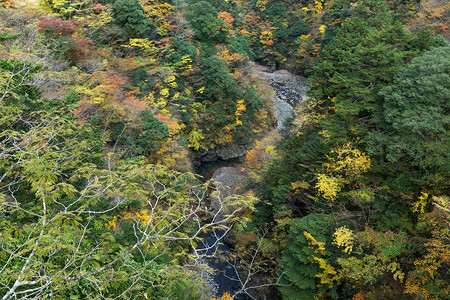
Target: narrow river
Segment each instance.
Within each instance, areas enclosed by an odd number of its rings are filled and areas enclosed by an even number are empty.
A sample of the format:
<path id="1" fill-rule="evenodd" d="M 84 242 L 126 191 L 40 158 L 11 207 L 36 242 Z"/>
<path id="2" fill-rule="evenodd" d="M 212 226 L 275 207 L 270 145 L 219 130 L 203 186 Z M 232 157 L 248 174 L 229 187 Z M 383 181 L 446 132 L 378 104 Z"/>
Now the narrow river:
<path id="1" fill-rule="evenodd" d="M 286 119 L 293 117 L 295 105 L 300 101 L 305 100 L 308 88 L 304 77 L 297 76 L 285 70 L 281 70 L 269 73 L 265 67 L 256 64 L 253 68 L 253 74 L 258 77 L 263 79 L 274 89 L 273 106 L 273 112 L 277 122 L 277 130 L 281 130 Z M 218 253 L 222 256 L 226 257 L 230 250 L 231 245 L 226 242 L 226 238 L 223 231 L 214 231 L 207 233 L 204 237 L 203 244 L 198 246 L 197 251 L 203 249 L 210 249 L 203 252 L 211 257 L 206 258 L 206 262 L 216 273 L 211 277 L 213 293 L 217 298 L 221 297 L 223 293 L 228 292 L 236 299 L 244 300 L 249 298 L 245 295 L 237 294 L 241 287 L 236 278 L 235 270 L 225 261 L 220 259 L 214 254 Z M 202 164 L 196 168 L 196 173 L 202 176 L 205 181 L 212 179 L 220 183 L 224 186 L 228 187 L 224 193 L 230 194 L 240 192 L 235 190 L 245 182 L 246 176 L 243 163 L 244 157 L 227 160 L 220 160 Z"/>

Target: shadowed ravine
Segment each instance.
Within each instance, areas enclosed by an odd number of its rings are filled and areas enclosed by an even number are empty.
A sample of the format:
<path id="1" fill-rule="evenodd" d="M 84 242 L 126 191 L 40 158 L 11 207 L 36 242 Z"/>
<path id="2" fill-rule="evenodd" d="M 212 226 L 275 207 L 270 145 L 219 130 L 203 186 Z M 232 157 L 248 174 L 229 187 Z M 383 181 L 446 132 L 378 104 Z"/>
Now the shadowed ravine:
<path id="1" fill-rule="evenodd" d="M 305 99 L 307 90 L 306 78 L 294 75 L 285 70 L 281 70 L 271 73 L 267 72 L 265 67 L 257 65 L 253 67 L 253 74 L 263 79 L 272 87 L 275 92 L 273 111 L 275 117 L 277 121 L 277 130 L 282 129 L 285 120 L 293 116 L 295 105 L 300 101 Z M 219 255 L 226 258 L 230 250 L 231 245 L 226 243 L 226 238 L 223 231 L 213 231 L 204 235 L 203 243 L 198 246 L 197 250 L 204 249 L 209 249 L 203 252 L 211 257 L 206 259 L 206 263 L 215 270 L 215 274 L 210 278 L 216 297 L 220 297 L 224 292 L 228 292 L 236 299 L 249 299 L 245 294 L 235 295 L 242 288 L 237 280 L 234 268 L 229 265 L 224 259 L 218 259 Z M 243 166 L 244 157 L 228 160 L 221 160 L 202 164 L 196 168 L 196 173 L 202 176 L 204 181 L 212 179 L 226 187 L 222 191 L 225 195 L 235 193 L 239 193 L 239 188 L 245 180 L 246 176 Z"/>

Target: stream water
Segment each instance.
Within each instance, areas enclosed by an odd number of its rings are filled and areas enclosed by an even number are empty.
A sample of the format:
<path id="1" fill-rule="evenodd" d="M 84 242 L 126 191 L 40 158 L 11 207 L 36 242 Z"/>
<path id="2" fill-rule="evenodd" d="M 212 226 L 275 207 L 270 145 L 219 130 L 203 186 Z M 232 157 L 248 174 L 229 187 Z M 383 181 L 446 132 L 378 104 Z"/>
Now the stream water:
<path id="1" fill-rule="evenodd" d="M 263 79 L 272 87 L 275 92 L 273 111 L 277 121 L 277 129 L 281 130 L 286 119 L 293 116 L 296 103 L 305 99 L 307 90 L 306 78 L 294 75 L 285 70 L 279 70 L 270 74 L 264 66 L 255 65 L 253 69 L 253 74 Z M 234 295 L 239 291 L 241 287 L 237 280 L 235 270 L 225 261 L 218 258 L 219 256 L 226 257 L 230 250 L 231 245 L 227 244 L 224 231 L 217 230 L 208 233 L 203 236 L 203 244 L 199 245 L 197 251 L 201 249 L 209 249 L 203 252 L 209 256 L 205 262 L 216 272 L 211 278 L 215 296 L 220 298 L 224 292 L 229 292 L 236 299 L 244 300 L 249 298 L 245 295 Z M 196 173 L 202 176 L 205 181 L 212 179 L 228 187 L 224 192 L 230 194 L 237 192 L 235 188 L 241 185 L 245 180 L 246 176 L 243 170 L 243 157 L 229 160 L 221 160 L 203 164 L 196 168 Z"/>
<path id="2" fill-rule="evenodd" d="M 202 235 L 203 241 L 198 245 L 197 250 L 200 255 L 206 255 L 206 263 L 215 270 L 214 275 L 208 276 L 212 287 L 214 296 L 219 298 L 226 292 L 233 294 L 240 289 L 240 284 L 233 278 L 236 278 L 235 269 L 223 259 L 230 251 L 231 245 L 225 242 L 226 231 L 222 230 L 215 230 Z M 202 164 L 195 169 L 196 174 L 201 175 L 204 182 L 212 179 L 230 188 L 226 188 L 222 189 L 226 196 L 233 194 L 232 187 L 239 185 L 240 181 L 245 179 L 245 175 L 242 171 L 243 161 L 243 157 L 227 160 L 219 160 Z M 238 295 L 234 298 L 237 300 L 242 300 L 247 298 Z"/>

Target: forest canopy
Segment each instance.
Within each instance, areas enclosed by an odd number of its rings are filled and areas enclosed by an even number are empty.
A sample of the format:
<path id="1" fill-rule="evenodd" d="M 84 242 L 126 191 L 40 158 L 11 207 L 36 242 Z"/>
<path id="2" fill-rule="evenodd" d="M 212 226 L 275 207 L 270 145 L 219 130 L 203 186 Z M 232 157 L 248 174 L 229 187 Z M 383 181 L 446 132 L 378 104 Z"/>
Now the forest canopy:
<path id="1" fill-rule="evenodd" d="M 448 3 L 438 1 L 344 0 L 204 0 L 52 0 L 28 1 L 0 0 L 0 299 L 416 299 L 437 300 L 450 298 L 450 234 L 449 163 L 450 48 L 448 32 Z M 230 187 L 225 187 L 217 174 L 218 166 L 233 168 Z M 287 118 L 279 120 L 279 100 L 290 109 Z M 277 82 L 277 76 L 288 76 L 291 81 Z"/>

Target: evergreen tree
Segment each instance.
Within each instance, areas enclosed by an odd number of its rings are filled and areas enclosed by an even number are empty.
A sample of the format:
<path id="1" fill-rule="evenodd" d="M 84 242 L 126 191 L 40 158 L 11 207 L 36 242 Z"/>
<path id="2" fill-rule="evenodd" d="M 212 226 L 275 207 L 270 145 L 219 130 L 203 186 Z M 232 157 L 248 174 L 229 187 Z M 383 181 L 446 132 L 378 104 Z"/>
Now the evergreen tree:
<path id="1" fill-rule="evenodd" d="M 154 153 L 160 149 L 163 143 L 167 141 L 169 137 L 169 131 L 167 126 L 161 121 L 153 116 L 152 110 L 143 110 L 139 115 L 141 120 L 136 129 L 134 129 L 132 134 L 127 141 L 127 143 L 134 151 L 138 155 Z"/>
<path id="2" fill-rule="evenodd" d="M 218 10 L 209 3 L 205 1 L 200 1 L 196 3 L 191 5 L 190 5 L 188 10 L 185 14 L 185 18 L 189 21 L 191 26 L 194 30 L 196 39 L 200 41 L 205 42 L 211 40 L 215 42 L 223 42 L 225 39 L 228 26 L 226 22 L 222 19 L 218 17 Z"/>
<path id="3" fill-rule="evenodd" d="M 386 122 L 379 131 L 375 131 L 370 134 L 369 145 L 370 153 L 391 164 L 404 167 L 403 171 L 410 173 L 415 167 L 442 172 L 449 159 L 449 140 L 448 135 L 450 100 L 450 46 L 434 49 L 415 59 L 410 63 L 402 67 L 394 79 L 394 83 L 380 90 L 380 95 L 384 98 L 383 113 Z M 417 176 L 424 180 L 423 176 L 439 178 L 444 175 L 437 176 L 420 172 Z"/>
<path id="4" fill-rule="evenodd" d="M 279 263 L 279 267 L 284 271 L 283 280 L 283 284 L 280 289 L 284 299 L 316 299 L 315 295 L 320 295 L 324 298 L 329 297 L 333 299 L 337 299 L 337 294 L 332 280 L 334 270 L 326 261 L 330 254 L 326 248 L 326 244 L 329 243 L 329 232 L 331 217 L 323 214 L 311 214 L 303 218 L 294 220 L 291 225 L 287 246 Z"/>
<path id="5" fill-rule="evenodd" d="M 149 36 L 152 32 L 151 21 L 147 18 L 143 9 L 139 2 L 135 0 L 115 0 L 113 4 L 114 23 L 124 30 L 126 34 L 126 38 L 144 38 Z"/>

